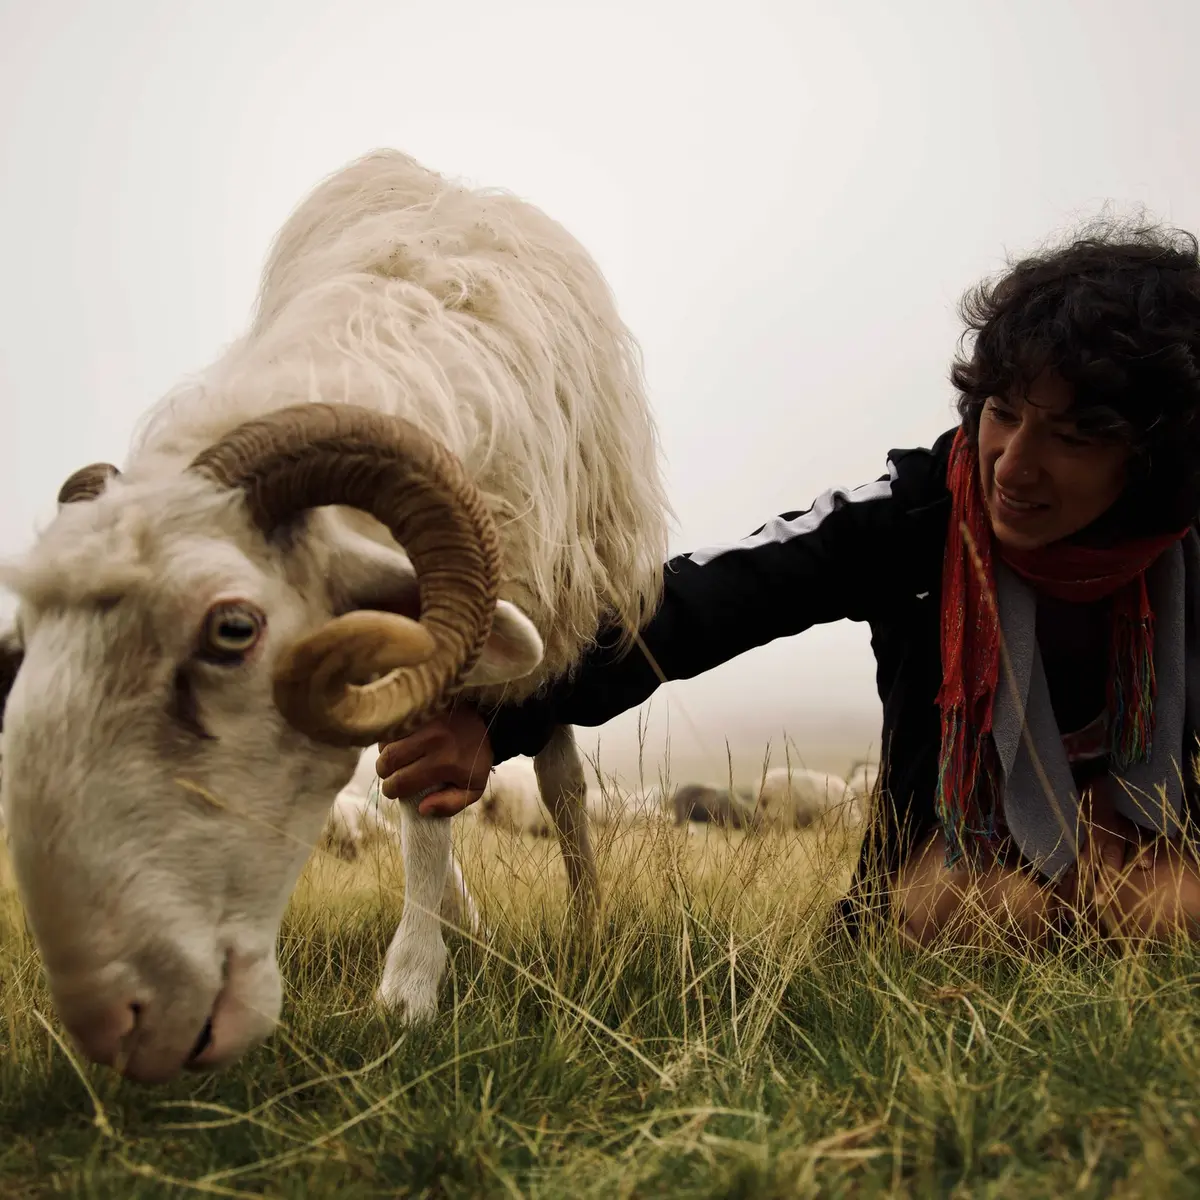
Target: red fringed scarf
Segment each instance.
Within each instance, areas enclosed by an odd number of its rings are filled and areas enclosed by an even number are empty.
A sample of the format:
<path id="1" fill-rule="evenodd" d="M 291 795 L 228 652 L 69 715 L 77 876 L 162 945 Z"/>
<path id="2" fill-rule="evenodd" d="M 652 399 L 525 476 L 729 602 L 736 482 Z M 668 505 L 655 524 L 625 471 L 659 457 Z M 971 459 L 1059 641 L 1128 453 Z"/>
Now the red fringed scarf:
<path id="1" fill-rule="evenodd" d="M 1120 768 L 1145 760 L 1150 754 L 1154 720 L 1153 616 L 1145 582 L 1145 569 L 1187 532 L 1147 538 L 1104 549 L 1058 544 L 1030 551 L 1011 550 L 995 543 L 980 486 L 977 455 L 960 428 L 952 447 L 947 479 L 953 502 L 945 552 L 941 603 L 943 680 L 937 701 L 941 711 L 941 752 L 937 796 L 938 811 L 952 862 L 972 844 L 995 844 L 999 837 L 1000 771 L 990 733 L 1000 668 L 1000 634 L 993 562 L 994 553 L 1042 594 L 1070 602 L 1087 602 L 1113 596 L 1113 613 L 1108 705 L 1113 763 Z"/>

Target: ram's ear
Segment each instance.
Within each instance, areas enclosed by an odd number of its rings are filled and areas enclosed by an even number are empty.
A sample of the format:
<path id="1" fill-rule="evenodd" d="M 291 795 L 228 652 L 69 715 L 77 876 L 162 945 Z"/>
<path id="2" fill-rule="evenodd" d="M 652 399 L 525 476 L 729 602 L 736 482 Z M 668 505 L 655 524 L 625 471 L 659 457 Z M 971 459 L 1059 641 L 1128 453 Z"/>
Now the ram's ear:
<path id="1" fill-rule="evenodd" d="M 544 655 L 544 644 L 534 624 L 516 605 L 504 600 L 498 600 L 490 633 L 481 656 L 464 681 L 465 686 L 484 686 L 504 683 L 527 676 L 538 667 Z"/>
<path id="2" fill-rule="evenodd" d="M 330 574 L 338 612 L 366 609 L 393 612 L 415 619 L 420 617 L 419 589 L 414 569 L 405 555 L 370 538 L 355 534 L 339 538 L 330 563 Z M 481 656 L 463 682 L 464 686 L 479 687 L 504 683 L 527 676 L 539 666 L 544 653 L 543 642 L 533 622 L 515 605 L 508 601 L 498 600 L 490 634 Z"/>

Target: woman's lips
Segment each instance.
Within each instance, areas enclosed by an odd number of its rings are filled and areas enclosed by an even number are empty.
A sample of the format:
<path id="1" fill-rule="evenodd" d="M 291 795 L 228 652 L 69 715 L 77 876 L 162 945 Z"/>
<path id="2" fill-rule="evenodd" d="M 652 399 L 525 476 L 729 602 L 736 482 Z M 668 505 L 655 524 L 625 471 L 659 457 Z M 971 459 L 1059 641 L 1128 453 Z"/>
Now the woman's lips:
<path id="1" fill-rule="evenodd" d="M 1050 505 L 1018 498 L 1008 495 L 1002 488 L 995 487 L 996 507 L 1000 516 L 1007 522 L 1027 521 L 1040 515 L 1048 510 Z"/>

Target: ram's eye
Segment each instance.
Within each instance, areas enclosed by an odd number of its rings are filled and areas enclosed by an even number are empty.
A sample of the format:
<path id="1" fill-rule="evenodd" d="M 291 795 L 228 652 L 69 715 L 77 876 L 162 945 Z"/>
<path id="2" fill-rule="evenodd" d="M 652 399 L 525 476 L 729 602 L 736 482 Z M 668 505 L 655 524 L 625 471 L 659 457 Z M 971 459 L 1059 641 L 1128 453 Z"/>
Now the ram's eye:
<path id="1" fill-rule="evenodd" d="M 209 661 L 221 663 L 231 663 L 239 661 L 253 648 L 260 638 L 266 622 L 265 617 L 258 609 L 244 603 L 231 603 L 216 606 L 207 613 L 201 633 L 199 651 L 201 656 Z"/>

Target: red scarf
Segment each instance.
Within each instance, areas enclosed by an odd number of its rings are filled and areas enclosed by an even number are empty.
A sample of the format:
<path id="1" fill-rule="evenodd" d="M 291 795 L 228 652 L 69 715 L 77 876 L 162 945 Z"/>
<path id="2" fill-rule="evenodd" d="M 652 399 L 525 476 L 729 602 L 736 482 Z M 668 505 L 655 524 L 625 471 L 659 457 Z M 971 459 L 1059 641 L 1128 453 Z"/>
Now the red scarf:
<path id="1" fill-rule="evenodd" d="M 1000 675 L 1000 635 L 993 560 L 995 554 L 1043 595 L 1071 602 L 1087 602 L 1113 596 L 1113 609 L 1108 706 L 1113 763 L 1121 768 L 1146 759 L 1150 752 L 1154 719 L 1153 615 L 1145 583 L 1145 570 L 1188 530 L 1099 549 L 1060 543 L 1032 550 L 1012 550 L 995 543 L 980 486 L 977 454 L 960 428 L 952 446 L 947 479 L 953 502 L 945 551 L 941 606 L 943 683 L 938 695 L 942 727 L 937 806 L 953 862 L 971 842 L 995 843 L 1001 835 L 999 767 L 991 734 L 995 697 Z"/>

